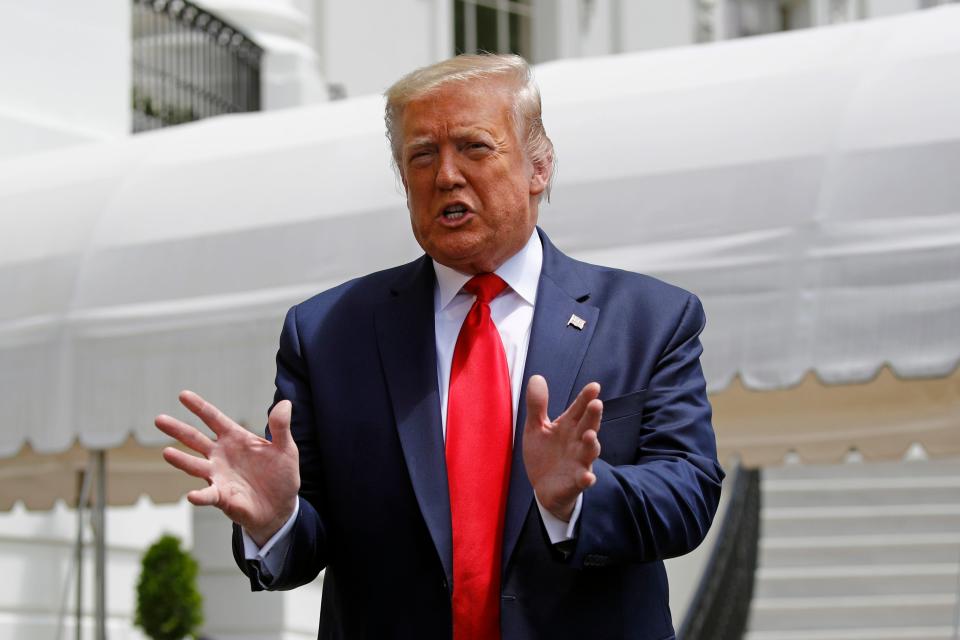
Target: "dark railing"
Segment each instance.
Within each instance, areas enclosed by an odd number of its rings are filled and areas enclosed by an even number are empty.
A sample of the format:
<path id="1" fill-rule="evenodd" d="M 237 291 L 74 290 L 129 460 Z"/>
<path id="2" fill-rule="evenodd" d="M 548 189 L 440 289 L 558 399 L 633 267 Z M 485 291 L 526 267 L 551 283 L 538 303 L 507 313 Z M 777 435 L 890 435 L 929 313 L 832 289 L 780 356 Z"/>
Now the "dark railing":
<path id="1" fill-rule="evenodd" d="M 184 0 L 133 0 L 133 52 L 132 87 L 133 131 L 137 132 L 188 122 L 220 114 L 260 110 L 260 69 L 263 50 L 244 33 L 215 15 Z"/>
<path id="2" fill-rule="evenodd" d="M 716 540 L 699 585 L 689 607 L 678 636 L 679 640 L 740 640 L 746 631 L 757 563 L 760 528 L 760 470 L 738 467 L 735 472 L 728 506 Z"/>

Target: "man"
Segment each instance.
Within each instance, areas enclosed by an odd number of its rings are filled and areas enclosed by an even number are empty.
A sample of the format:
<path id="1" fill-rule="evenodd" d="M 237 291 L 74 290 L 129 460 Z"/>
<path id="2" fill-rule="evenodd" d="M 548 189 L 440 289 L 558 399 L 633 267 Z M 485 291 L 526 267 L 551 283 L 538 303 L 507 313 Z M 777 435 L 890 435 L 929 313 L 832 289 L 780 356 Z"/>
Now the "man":
<path id="1" fill-rule="evenodd" d="M 289 589 L 310 581 L 325 567 L 320 638 L 636 638 L 659 640 L 673 637 L 663 559 L 688 552 L 701 542 L 716 510 L 721 479 L 699 357 L 704 315 L 695 296 L 650 278 L 574 261 L 558 251 L 536 227 L 539 203 L 549 187 L 554 153 L 541 123 L 539 94 L 524 60 L 513 56 L 462 56 L 413 72 L 387 91 L 386 127 L 407 199 L 413 233 L 427 254 L 412 263 L 345 283 L 290 309 L 280 338 L 274 406 L 269 413 L 269 441 L 249 434 L 191 391 L 180 400 L 216 433 L 215 441 L 169 416 L 158 416 L 157 427 L 205 456 L 199 459 L 170 448 L 163 455 L 173 465 L 210 483 L 187 496 L 194 505 L 216 505 L 235 522 L 234 553 L 255 589 Z"/>

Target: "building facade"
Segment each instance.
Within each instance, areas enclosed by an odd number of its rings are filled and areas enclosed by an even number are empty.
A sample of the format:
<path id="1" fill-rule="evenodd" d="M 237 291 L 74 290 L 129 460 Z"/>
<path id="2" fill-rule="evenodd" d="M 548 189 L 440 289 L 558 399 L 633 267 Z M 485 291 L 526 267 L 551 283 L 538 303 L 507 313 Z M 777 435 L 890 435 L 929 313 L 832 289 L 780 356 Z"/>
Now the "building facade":
<path id="1" fill-rule="evenodd" d="M 516 52 L 536 63 L 565 58 L 604 55 L 695 44 L 896 14 L 947 3 L 951 0 L 313 0 L 204 0 L 193 3 L 241 30 L 263 48 L 260 108 L 269 110 L 381 92 L 403 73 L 462 51 Z M 42 0 L 26 3 L 8 0 L 1 5 L 7 18 L 0 22 L 0 41 L 7 53 L 0 62 L 5 81 L 0 89 L 0 158 L 125 135 L 134 129 L 131 108 L 132 79 L 131 56 L 146 45 L 176 59 L 187 54 L 173 39 L 140 37 L 133 9 L 136 3 L 178 12 L 188 5 L 181 0 L 156 0 L 132 3 L 101 0 L 79 3 Z"/>

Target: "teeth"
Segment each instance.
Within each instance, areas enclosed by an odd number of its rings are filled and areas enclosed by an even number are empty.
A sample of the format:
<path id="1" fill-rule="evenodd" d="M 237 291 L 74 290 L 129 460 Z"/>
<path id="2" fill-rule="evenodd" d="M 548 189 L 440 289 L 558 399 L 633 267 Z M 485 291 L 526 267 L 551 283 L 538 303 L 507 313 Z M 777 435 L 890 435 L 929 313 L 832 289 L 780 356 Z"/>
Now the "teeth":
<path id="1" fill-rule="evenodd" d="M 446 208 L 443 213 L 444 217 L 450 220 L 456 220 L 461 218 L 465 215 L 467 211 L 467 207 L 463 205 L 452 205 Z"/>

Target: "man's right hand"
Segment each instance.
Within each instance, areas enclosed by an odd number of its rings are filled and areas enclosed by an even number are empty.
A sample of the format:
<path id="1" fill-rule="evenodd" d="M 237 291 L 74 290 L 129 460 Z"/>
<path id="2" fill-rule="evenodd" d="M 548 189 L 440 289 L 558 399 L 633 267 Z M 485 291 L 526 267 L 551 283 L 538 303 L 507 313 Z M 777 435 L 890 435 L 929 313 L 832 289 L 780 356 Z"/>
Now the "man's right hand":
<path id="1" fill-rule="evenodd" d="M 159 415 L 155 421 L 157 428 L 202 456 L 197 458 L 171 446 L 163 450 L 163 457 L 168 463 L 190 475 L 206 480 L 209 487 L 191 491 L 186 496 L 192 504 L 200 506 L 215 506 L 246 531 L 259 546 L 263 546 L 283 525 L 294 512 L 300 483 L 298 450 L 290 432 L 292 405 L 287 399 L 277 403 L 269 414 L 269 428 L 272 441 L 257 436 L 246 430 L 191 390 L 179 394 L 179 401 L 206 424 L 217 436 L 213 441 L 197 429 L 168 415 Z"/>

